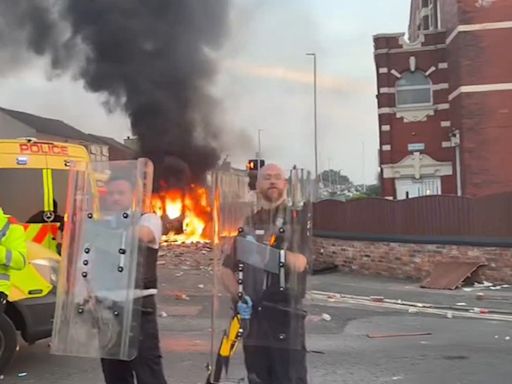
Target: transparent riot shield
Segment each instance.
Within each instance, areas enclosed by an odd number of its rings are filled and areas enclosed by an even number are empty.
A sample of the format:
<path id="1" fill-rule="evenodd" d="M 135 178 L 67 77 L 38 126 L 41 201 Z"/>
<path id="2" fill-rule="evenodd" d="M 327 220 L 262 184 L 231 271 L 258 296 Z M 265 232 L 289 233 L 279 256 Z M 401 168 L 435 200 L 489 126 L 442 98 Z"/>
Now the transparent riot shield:
<path id="1" fill-rule="evenodd" d="M 102 162 L 88 164 L 74 164 L 70 173 L 62 261 L 60 269 L 56 309 L 51 347 L 51 353 L 63 355 L 107 358 L 129 360 L 135 357 L 138 344 L 139 323 L 143 294 L 141 282 L 142 274 L 141 265 L 143 248 L 139 246 L 137 225 L 150 199 L 153 170 L 152 163 L 145 158 L 134 161 Z"/>
<path id="2" fill-rule="evenodd" d="M 216 279 L 212 328 L 214 333 L 212 354 L 208 382 L 213 383 L 235 382 L 266 383 L 278 382 L 295 383 L 307 382 L 307 368 L 305 332 L 306 311 L 304 304 L 308 275 L 313 263 L 311 241 L 311 184 L 309 173 L 298 169 L 293 169 L 288 177 L 276 166 L 262 168 L 258 177 L 257 191 L 249 193 L 246 183 L 235 182 L 240 179 L 236 173 L 219 172 L 214 175 L 216 261 L 215 275 Z"/>

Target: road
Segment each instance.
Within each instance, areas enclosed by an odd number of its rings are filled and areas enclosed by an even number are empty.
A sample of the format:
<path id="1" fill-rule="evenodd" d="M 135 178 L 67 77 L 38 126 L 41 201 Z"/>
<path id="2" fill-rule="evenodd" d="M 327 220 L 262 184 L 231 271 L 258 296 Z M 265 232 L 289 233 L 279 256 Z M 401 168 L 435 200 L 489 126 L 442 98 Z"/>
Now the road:
<path id="1" fill-rule="evenodd" d="M 512 347 L 512 322 L 450 318 L 394 310 L 382 307 L 345 303 L 326 302 L 308 304 L 307 339 L 308 348 L 312 351 L 307 357 L 311 384 L 339 383 L 405 383 L 409 384 L 446 383 L 476 384 L 485 383 L 509 383 L 512 370 L 510 363 L 510 351 Z M 206 270 L 184 270 L 165 268 L 160 272 L 159 310 L 166 314 L 159 318 L 165 369 L 169 384 L 186 384 L 205 383 L 205 364 L 209 361 L 210 341 L 210 309 L 212 285 L 211 273 Z M 76 384 L 88 384 L 103 383 L 98 360 L 50 355 L 47 341 L 31 346 L 22 345 L 15 361 L 1 383 Z M 373 339 L 366 336 L 370 333 L 406 333 L 411 332 L 428 332 L 432 335 Z M 230 377 L 234 379 L 244 377 L 241 356 L 237 355 L 231 364 Z M 328 282 L 337 276 L 328 275 L 312 277 L 312 285 L 316 287 L 334 286 Z M 222 327 L 227 321 L 227 313 L 217 319 L 216 328 Z M 176 295 L 186 294 L 189 300 L 176 300 Z M 329 314 L 330 320 L 321 319 L 321 314 Z M 374 285 L 375 294 L 379 293 L 379 284 Z"/>

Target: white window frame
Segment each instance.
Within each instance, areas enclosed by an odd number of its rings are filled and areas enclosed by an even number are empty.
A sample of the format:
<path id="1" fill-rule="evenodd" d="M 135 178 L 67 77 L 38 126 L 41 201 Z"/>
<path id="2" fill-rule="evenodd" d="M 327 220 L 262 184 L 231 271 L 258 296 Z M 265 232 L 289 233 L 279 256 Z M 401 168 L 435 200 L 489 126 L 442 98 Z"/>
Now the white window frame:
<path id="1" fill-rule="evenodd" d="M 399 86 L 400 79 L 399 78 L 395 84 L 395 104 L 396 108 L 401 109 L 409 109 L 413 108 L 422 107 L 433 106 L 434 102 L 433 85 L 431 80 L 424 72 L 418 71 L 422 73 L 429 82 L 430 96 L 430 102 L 425 103 L 407 104 L 398 104 L 398 92 L 401 91 L 420 90 L 424 90 L 428 87 L 426 85 L 416 86 Z M 413 72 L 406 72 L 401 76 Z"/>
<path id="2" fill-rule="evenodd" d="M 396 199 L 401 200 L 409 198 L 421 197 L 425 196 L 440 195 L 442 194 L 442 180 L 440 176 L 433 176 L 429 177 L 424 177 L 420 179 L 416 180 L 412 178 L 395 178 Z M 415 188 L 417 193 L 415 193 L 411 196 L 407 196 L 407 190 L 412 190 L 411 186 Z M 434 189 L 429 192 L 428 187 L 432 187 Z"/>
<path id="3" fill-rule="evenodd" d="M 420 30 L 425 31 L 441 30 L 440 17 L 440 2 L 435 0 L 429 0 L 428 5 L 420 9 L 419 18 Z M 428 29 L 425 29 L 423 23 L 423 16 L 428 16 L 429 22 Z M 434 23 L 434 19 L 436 21 L 437 27 L 435 28 L 433 27 Z M 437 12 L 437 19 L 434 17 Z"/>

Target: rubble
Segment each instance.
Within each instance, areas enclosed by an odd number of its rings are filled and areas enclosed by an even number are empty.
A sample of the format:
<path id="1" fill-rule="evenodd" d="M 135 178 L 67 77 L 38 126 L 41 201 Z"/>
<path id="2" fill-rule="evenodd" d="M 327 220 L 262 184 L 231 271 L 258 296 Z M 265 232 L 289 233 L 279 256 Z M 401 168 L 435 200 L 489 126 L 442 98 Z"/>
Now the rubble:
<path id="1" fill-rule="evenodd" d="M 175 295 L 175 299 L 177 300 L 184 301 L 188 301 L 191 299 L 184 293 L 176 293 Z"/>
<path id="2" fill-rule="evenodd" d="M 212 246 L 208 243 L 201 242 L 195 243 L 173 243 L 165 241 L 161 245 L 159 255 L 160 259 L 158 263 L 159 267 L 165 265 L 166 267 L 171 268 L 185 270 L 201 270 L 209 272 L 212 272 L 213 261 Z"/>

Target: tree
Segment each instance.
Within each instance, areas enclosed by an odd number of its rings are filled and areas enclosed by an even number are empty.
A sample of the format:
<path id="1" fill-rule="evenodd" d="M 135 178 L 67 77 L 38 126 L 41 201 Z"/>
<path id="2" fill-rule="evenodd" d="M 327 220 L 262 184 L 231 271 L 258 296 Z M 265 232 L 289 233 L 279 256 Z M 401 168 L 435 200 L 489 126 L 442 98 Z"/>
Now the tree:
<path id="1" fill-rule="evenodd" d="M 320 176 L 322 181 L 324 185 L 343 186 L 347 186 L 352 185 L 352 183 L 349 177 L 345 175 L 342 174 L 340 170 L 335 170 L 331 169 L 329 170 L 324 170 L 321 174 Z"/>
<path id="2" fill-rule="evenodd" d="M 381 193 L 381 188 L 379 184 L 371 184 L 373 185 L 368 185 L 366 188 L 366 193 L 367 197 L 380 197 Z"/>

